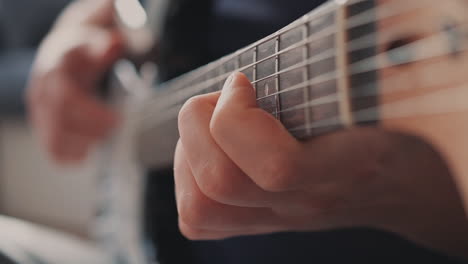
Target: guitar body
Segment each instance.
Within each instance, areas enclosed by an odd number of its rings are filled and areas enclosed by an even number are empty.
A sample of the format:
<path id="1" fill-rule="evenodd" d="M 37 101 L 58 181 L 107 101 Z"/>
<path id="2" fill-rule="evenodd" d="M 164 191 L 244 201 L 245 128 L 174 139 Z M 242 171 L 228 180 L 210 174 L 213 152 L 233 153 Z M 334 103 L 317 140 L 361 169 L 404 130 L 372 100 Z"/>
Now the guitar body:
<path id="1" fill-rule="evenodd" d="M 420 62 L 411 63 L 381 70 L 379 74 L 380 78 L 379 87 L 383 92 L 379 95 L 380 114 L 382 127 L 419 136 L 434 146 L 445 159 L 457 182 L 465 201 L 468 201 L 468 140 L 466 136 L 468 131 L 468 52 L 462 51 L 433 58 Z M 431 34 L 443 27 L 450 27 L 465 24 L 459 32 L 448 32 L 439 41 L 447 46 L 454 45 L 465 46 L 468 41 L 466 26 L 468 6 L 468 1 L 446 1 L 442 4 L 438 1 L 429 1 L 424 1 L 426 8 L 388 20 L 381 21 L 378 26 L 382 38 L 393 38 L 404 37 L 410 40 L 416 40 Z M 461 34 L 460 43 L 452 43 L 456 40 L 452 34 Z M 386 47 L 380 47 L 380 52 L 384 52 Z M 380 41 L 388 44 L 388 40 L 384 39 Z"/>

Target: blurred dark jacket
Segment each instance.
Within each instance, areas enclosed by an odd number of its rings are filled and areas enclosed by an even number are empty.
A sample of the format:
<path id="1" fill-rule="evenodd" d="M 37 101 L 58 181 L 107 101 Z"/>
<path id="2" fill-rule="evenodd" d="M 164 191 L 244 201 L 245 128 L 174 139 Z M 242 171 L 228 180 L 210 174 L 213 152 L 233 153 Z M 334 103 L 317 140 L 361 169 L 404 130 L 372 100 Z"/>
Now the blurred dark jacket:
<path id="1" fill-rule="evenodd" d="M 0 116 L 21 114 L 24 112 L 23 93 L 31 66 L 35 55 L 36 49 L 40 42 L 49 30 L 57 16 L 61 11 L 71 0 L 0 0 L 0 107 Z"/>

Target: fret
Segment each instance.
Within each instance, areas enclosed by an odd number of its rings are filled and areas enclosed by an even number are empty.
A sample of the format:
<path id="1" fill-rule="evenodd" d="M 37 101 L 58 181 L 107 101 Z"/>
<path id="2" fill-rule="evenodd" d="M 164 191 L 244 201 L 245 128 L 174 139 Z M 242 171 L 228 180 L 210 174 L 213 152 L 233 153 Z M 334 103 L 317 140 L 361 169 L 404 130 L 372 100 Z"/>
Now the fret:
<path id="1" fill-rule="evenodd" d="M 306 136 L 309 137 L 312 135 L 311 126 L 312 122 L 310 117 L 310 113 L 308 107 L 304 108 L 305 130 Z M 303 91 L 303 96 L 304 102 L 309 102 L 311 99 L 309 93 L 309 88 L 307 85 Z M 302 34 L 303 35 L 303 39 L 306 39 L 309 34 L 309 24 L 306 23 L 303 27 Z M 303 60 L 307 60 L 309 56 L 309 51 L 307 46 L 302 47 L 303 55 Z M 309 69 L 310 68 L 306 67 L 303 70 L 303 78 L 301 78 L 305 81 L 309 80 Z"/>
<path id="2" fill-rule="evenodd" d="M 290 31 L 298 28 L 311 21 L 319 19 L 330 14 L 334 12 L 335 8 L 334 2 L 330 1 L 315 9 L 304 16 L 308 19 L 300 19 L 292 23 L 280 30 L 276 33 L 262 39 L 241 50 L 240 51 L 224 57 L 219 60 L 219 63 L 224 66 L 235 60 L 239 52 L 256 47 L 260 46 L 274 39 L 277 35 L 284 34 Z M 183 75 L 165 83 L 164 86 L 168 89 L 181 89 L 191 87 L 194 83 L 198 83 L 194 80 L 198 78 L 201 72 L 199 68 L 198 69 Z M 201 69 L 209 68 L 213 68 L 215 66 L 213 64 L 209 64 Z M 228 69 L 225 73 L 230 73 L 232 67 L 229 66 L 224 69 Z M 265 58 L 260 55 L 258 57 L 258 61 L 261 61 Z M 241 69 L 237 65 L 233 70 Z M 269 55 L 274 57 L 274 54 Z"/>
<path id="3" fill-rule="evenodd" d="M 272 114 L 277 117 L 278 108 L 277 95 L 271 96 L 269 95 L 277 94 L 278 89 L 277 86 L 277 78 L 275 73 L 277 73 L 276 66 L 276 50 L 277 42 L 276 38 L 270 38 L 269 40 L 259 45 L 258 44 L 257 52 L 256 73 L 256 79 L 254 83 L 256 87 L 257 103 L 259 107 Z"/>
<path id="4" fill-rule="evenodd" d="M 345 127 L 349 127 L 353 125 L 354 121 L 353 122 L 351 103 L 351 96 L 349 79 L 348 64 L 348 55 L 346 41 L 347 43 L 347 28 L 346 26 L 347 10 L 345 6 L 339 6 L 336 15 L 336 22 L 338 30 L 336 38 L 336 44 L 337 54 L 336 58 L 337 64 L 337 71 L 339 74 L 337 85 L 339 98 L 339 114 L 342 123 Z"/>
<path id="5" fill-rule="evenodd" d="M 236 55 L 235 55 L 234 59 L 235 63 L 235 70 L 239 70 L 241 66 L 239 65 L 241 65 L 240 56 Z"/>
<path id="6" fill-rule="evenodd" d="M 219 76 L 223 76 L 223 75 L 228 72 L 225 72 L 225 67 L 223 62 L 221 60 L 221 62 L 218 68 Z M 223 89 L 224 85 L 225 81 L 226 83 L 227 78 L 222 78 L 222 80 L 220 82 L 220 86 L 219 90 L 221 91 Z"/>
<path id="7" fill-rule="evenodd" d="M 256 91 L 256 96 L 257 94 L 258 84 L 256 83 L 257 79 L 257 72 L 258 54 L 258 46 L 254 46 L 253 63 L 253 77 L 251 81 L 255 91 Z"/>
<path id="8" fill-rule="evenodd" d="M 256 67 L 255 63 L 256 61 L 256 57 L 255 59 L 256 53 L 256 49 L 255 47 L 253 48 L 248 50 L 239 55 L 239 60 L 240 64 L 239 65 L 239 69 L 244 69 L 240 71 L 245 74 L 249 80 L 253 81 L 254 79 Z"/>
<path id="9" fill-rule="evenodd" d="M 257 80 L 257 70 L 258 54 L 258 46 L 256 46 L 254 47 L 253 66 L 253 75 L 252 82 L 254 83 L 254 87 L 255 89 L 257 88 L 257 84 L 255 83 Z"/>
<path id="10" fill-rule="evenodd" d="M 274 73 L 274 67 L 272 62 L 276 56 L 281 55 L 289 51 L 305 45 L 309 42 L 317 40 L 331 33 L 325 31 L 315 36 L 310 36 L 302 42 L 296 43 L 284 49 L 277 53 L 273 52 L 270 52 L 273 46 L 268 43 L 274 39 L 273 35 L 262 40 L 240 51 L 228 56 L 222 58 L 218 61 L 218 65 L 213 63 L 168 82 L 164 86 L 169 89 L 165 89 L 167 93 L 162 93 L 165 95 L 169 94 L 171 90 L 193 90 L 195 91 L 192 96 L 202 93 L 205 88 L 210 85 L 213 81 L 201 75 L 208 70 L 221 66 L 224 70 L 224 76 L 220 76 L 218 79 L 225 81 L 227 77 L 232 71 L 239 70 L 243 71 L 248 75 L 252 75 L 248 72 L 250 67 L 255 67 L 256 76 L 262 75 L 258 72 L 257 68 L 266 68 L 266 73 L 270 70 Z M 257 55 L 257 59 L 255 63 L 241 67 L 241 64 L 239 54 L 246 50 L 254 48 L 258 48 L 261 44 L 263 46 L 263 54 L 271 54 L 269 55 Z M 303 21 L 296 22 L 278 32 L 277 34 L 286 34 L 309 22 L 310 20 L 306 19 Z M 311 13 L 317 13 L 318 17 L 327 16 L 326 10 L 330 9 L 330 5 L 318 9 L 318 10 Z M 269 88 L 274 87 L 273 85 L 268 85 Z M 256 86 L 256 80 L 253 84 Z M 258 65 L 262 63 L 265 65 Z M 188 96 L 185 100 L 189 98 Z"/>
<path id="11" fill-rule="evenodd" d="M 327 105 L 317 105 L 304 108 L 296 107 L 303 105 L 308 106 L 307 102 L 336 92 L 337 81 L 331 79 L 324 81 L 312 81 L 319 80 L 322 75 L 329 76 L 335 72 L 337 65 L 333 50 L 336 46 L 336 35 L 334 28 L 336 21 L 334 2 L 330 2 L 287 27 L 235 53 L 222 58 L 216 62 L 191 72 L 167 85 L 169 89 L 175 85 L 184 84 L 183 89 L 177 88 L 180 92 L 168 100 L 161 100 L 163 109 L 169 106 L 175 106 L 174 102 L 181 105 L 186 100 L 195 95 L 208 93 L 221 89 L 228 75 L 234 71 L 241 71 L 252 81 L 256 92 L 258 106 L 280 120 L 288 130 L 306 125 L 307 129 L 292 133 L 299 138 L 304 138 L 320 134 L 318 130 L 312 128 L 313 123 L 338 112 L 337 103 L 331 103 Z M 172 97 L 168 93 L 166 97 Z"/>
<path id="12" fill-rule="evenodd" d="M 313 127 L 313 124 L 339 115 L 339 102 L 331 102 L 331 103 L 314 106 L 308 106 L 310 124 L 310 135 L 315 136 L 341 128 L 341 126 L 337 125 L 319 128 Z M 309 101 L 314 100 L 338 93 L 338 88 L 337 79 L 322 82 L 309 85 L 308 92 Z M 337 67 L 336 52 L 334 51 L 335 56 L 325 59 L 313 64 L 309 65 L 308 70 L 309 79 L 314 79 L 337 71 Z M 307 48 L 307 53 L 311 56 L 323 53 L 331 49 L 336 50 L 337 42 L 337 33 L 329 36 L 319 39 L 310 43 Z M 308 24 L 308 34 L 312 36 L 330 25 L 336 26 L 336 13 L 334 12 L 321 17 L 321 18 L 313 20 Z"/>
<path id="13" fill-rule="evenodd" d="M 280 70 L 279 67 L 279 55 L 276 55 L 275 58 L 275 73 L 277 73 L 276 77 L 275 75 L 275 79 L 276 93 L 278 94 L 281 89 L 280 87 L 280 83 L 279 81 L 280 75 L 278 74 Z M 276 106 L 275 115 L 276 119 L 281 121 L 281 116 L 280 112 L 281 108 L 280 100 L 280 96 L 278 95 L 275 95 L 276 102 Z M 280 39 L 278 35 L 275 39 L 275 54 L 278 54 L 280 50 Z"/>
<path id="14" fill-rule="evenodd" d="M 371 91 L 372 96 L 362 96 L 358 99 L 353 97 L 352 104 L 352 108 L 353 112 L 358 112 L 364 109 L 375 107 L 378 105 L 378 87 L 377 83 L 378 79 L 378 75 L 377 71 L 370 71 L 363 73 L 354 75 L 350 77 L 350 83 L 351 87 L 356 87 L 367 86 Z M 376 32 L 376 24 L 369 22 L 357 27 L 353 28 L 348 31 L 348 39 L 351 41 L 368 35 L 373 36 L 374 40 L 373 40 L 377 45 L 377 35 L 371 33 Z M 356 50 L 349 53 L 349 64 L 352 64 L 364 58 L 372 58 L 377 54 L 376 45 L 364 49 Z M 351 5 L 348 8 L 348 18 L 364 12 L 369 13 L 376 5 L 375 1 L 366 1 Z M 370 122 L 359 122 L 358 125 L 374 125 L 375 121 Z M 374 11 L 374 17 L 370 16 L 369 20 L 374 21 L 377 15 Z M 359 93 L 352 88 L 351 92 L 352 96 Z M 374 119 L 378 121 L 378 118 Z"/>
<path id="15" fill-rule="evenodd" d="M 257 100 L 257 103 L 259 107 L 266 111 L 270 113 L 273 113 L 276 117 L 277 108 L 277 104 L 276 97 L 278 96 L 269 96 L 276 92 L 276 88 L 275 87 L 276 85 L 275 78 L 273 77 L 263 80 L 262 80 L 256 83 L 256 94 L 257 98 L 262 98 Z"/>
<path id="16" fill-rule="evenodd" d="M 275 72 L 275 62 L 276 58 L 275 53 L 276 39 L 271 39 L 271 40 L 262 44 L 258 46 L 258 51 L 257 56 L 258 54 L 257 60 L 262 61 L 257 64 L 257 80 L 267 77 L 274 74 Z"/>
<path id="17" fill-rule="evenodd" d="M 207 87 L 201 92 L 203 93 L 209 93 L 221 90 L 222 88 L 222 81 L 212 81 L 214 82 L 207 83 Z M 222 68 L 220 64 L 217 63 L 218 66 L 210 70 L 206 73 L 206 78 L 205 78 L 207 82 L 211 80 L 215 80 L 217 77 L 221 76 L 219 72 L 219 68 Z"/>
<path id="18" fill-rule="evenodd" d="M 292 131 L 293 135 L 299 138 L 305 138 L 323 133 L 317 130 L 312 131 L 311 124 L 316 121 L 327 117 L 337 112 L 336 104 L 329 104 L 317 106 L 309 106 L 308 107 L 307 102 L 315 98 L 328 95 L 336 92 L 336 84 L 333 80 L 326 82 L 313 82 L 309 85 L 303 85 L 308 81 L 314 79 L 319 79 L 320 76 L 331 75 L 336 69 L 335 59 L 333 50 L 335 45 L 335 34 L 323 34 L 323 32 L 328 28 L 333 27 L 335 22 L 333 13 L 323 16 L 316 20 L 309 21 L 309 17 L 304 17 L 304 22 L 302 27 L 296 28 L 284 33 L 279 36 L 279 73 L 278 75 L 279 81 L 278 85 L 280 89 L 279 99 L 280 119 L 284 126 L 288 129 L 304 126 L 309 128 L 299 131 Z M 310 43 L 303 45 L 295 45 L 295 43 L 300 43 L 307 39 L 311 39 Z M 295 87 L 301 88 L 282 93 L 280 92 L 283 91 Z M 316 34 L 322 34 L 319 38 L 314 38 Z M 294 108 L 301 105 L 307 106 L 302 108 Z M 287 111 L 280 111 L 287 109 Z"/>
<path id="19" fill-rule="evenodd" d="M 236 57 L 238 56 L 230 58 L 230 59 L 224 63 L 223 62 L 224 68 L 223 66 L 225 74 L 226 73 L 230 73 L 233 72 L 239 68 L 238 57 Z"/>
<path id="20" fill-rule="evenodd" d="M 293 108 L 299 105 L 303 105 L 307 102 L 304 96 L 304 91 L 308 89 L 306 85 L 298 89 L 286 92 L 283 92 L 293 87 L 304 84 L 308 80 L 304 75 L 304 70 L 308 69 L 307 60 L 310 58 L 302 56 L 304 48 L 307 48 L 307 45 L 302 45 L 298 46 L 293 43 L 300 43 L 308 38 L 303 33 L 303 28 L 299 27 L 280 35 L 280 52 L 287 49 L 288 51 L 279 55 L 279 68 L 280 72 L 279 77 L 280 94 L 279 97 L 281 113 L 280 114 L 281 121 L 287 129 L 305 125 L 307 121 L 305 113 L 305 109 L 295 109 Z M 291 133 L 298 138 L 304 138 L 308 136 L 304 131 L 299 131 Z M 299 67 L 295 67 L 295 65 L 302 65 Z M 294 68 L 291 70 L 286 70 L 292 67 Z M 307 21 L 303 26 L 304 26 L 309 22 Z M 293 46 L 293 50 L 289 48 Z"/>

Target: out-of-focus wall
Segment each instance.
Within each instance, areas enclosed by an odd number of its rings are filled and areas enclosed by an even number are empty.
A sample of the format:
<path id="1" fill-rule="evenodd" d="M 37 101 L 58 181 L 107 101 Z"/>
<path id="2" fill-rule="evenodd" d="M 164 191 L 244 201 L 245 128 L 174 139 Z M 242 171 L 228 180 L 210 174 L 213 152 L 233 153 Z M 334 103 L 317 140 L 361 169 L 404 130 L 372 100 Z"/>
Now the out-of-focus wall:
<path id="1" fill-rule="evenodd" d="M 46 155 L 38 145 L 26 123 L 21 119 L 0 120 L 0 213 L 16 217 L 68 231 L 85 237 L 89 235 L 88 231 L 91 227 L 95 208 L 96 196 L 96 178 L 97 172 L 95 159 L 90 159 L 80 168 L 58 168 L 49 161 Z"/>
<path id="2" fill-rule="evenodd" d="M 41 151 L 27 126 L 23 116 L 24 108 L 22 96 L 37 46 L 50 28 L 57 16 L 65 6 L 73 0 L 0 0 L 0 66 L 1 70 L 0 75 L 0 214 L 5 214 L 73 232 L 79 234 L 86 235 L 93 215 L 96 194 L 95 173 L 90 160 L 82 169 L 59 169 L 47 160 L 47 156 Z"/>

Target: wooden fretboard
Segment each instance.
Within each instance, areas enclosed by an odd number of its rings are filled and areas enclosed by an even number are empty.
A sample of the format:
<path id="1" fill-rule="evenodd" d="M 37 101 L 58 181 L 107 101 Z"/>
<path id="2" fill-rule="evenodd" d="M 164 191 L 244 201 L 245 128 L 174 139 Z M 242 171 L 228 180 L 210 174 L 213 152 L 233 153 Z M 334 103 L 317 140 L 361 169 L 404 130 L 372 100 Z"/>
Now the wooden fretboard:
<path id="1" fill-rule="evenodd" d="M 372 57 L 375 53 L 375 44 L 350 49 L 346 43 L 366 37 L 368 42 L 372 43 L 372 36 L 375 31 L 374 0 L 351 0 L 347 2 L 341 1 L 330 1 L 279 31 L 237 52 L 191 72 L 165 84 L 159 90 L 142 113 L 148 115 L 146 127 L 161 131 L 167 140 L 167 134 L 175 134 L 177 114 L 184 103 L 193 96 L 221 90 L 225 81 L 230 74 L 236 71 L 243 72 L 252 82 L 257 94 L 258 106 L 276 117 L 296 138 L 305 139 L 342 128 L 348 124 L 343 115 L 351 116 L 353 111 L 376 104 L 375 96 L 362 97 L 358 100 L 353 100 L 353 91 L 350 87 L 376 82 L 376 71 L 368 71 L 351 75 L 346 72 L 349 65 L 363 58 Z M 177 137 L 168 144 L 167 151 L 171 153 Z M 153 133 L 147 133 L 141 138 L 156 137 Z"/>

